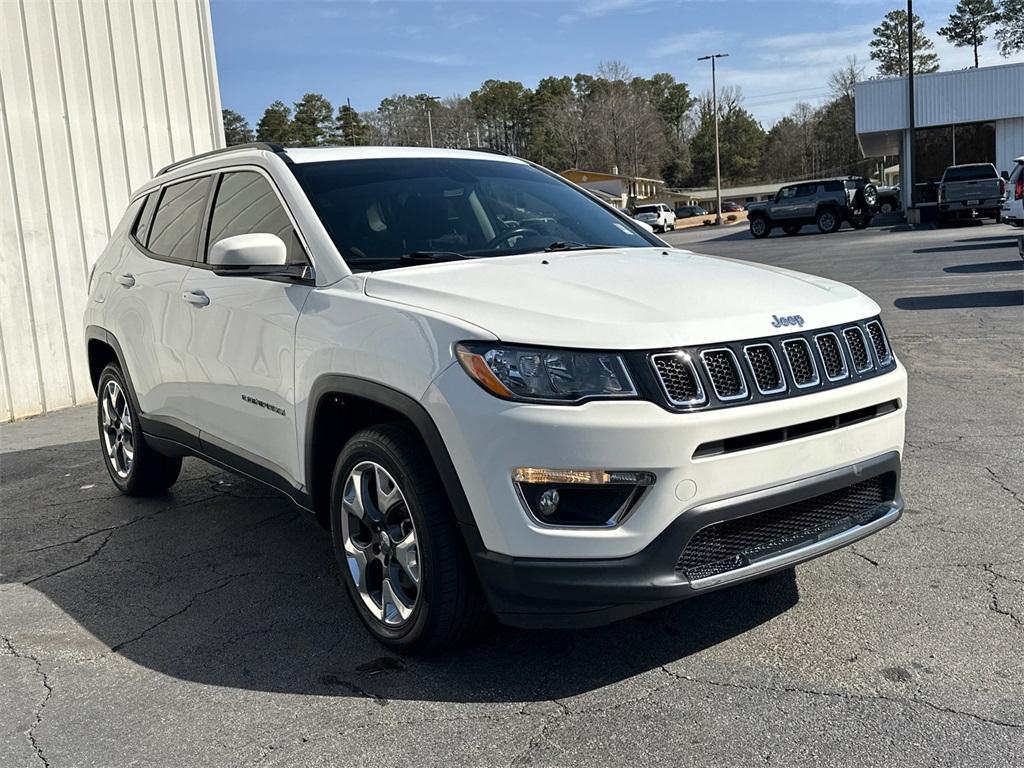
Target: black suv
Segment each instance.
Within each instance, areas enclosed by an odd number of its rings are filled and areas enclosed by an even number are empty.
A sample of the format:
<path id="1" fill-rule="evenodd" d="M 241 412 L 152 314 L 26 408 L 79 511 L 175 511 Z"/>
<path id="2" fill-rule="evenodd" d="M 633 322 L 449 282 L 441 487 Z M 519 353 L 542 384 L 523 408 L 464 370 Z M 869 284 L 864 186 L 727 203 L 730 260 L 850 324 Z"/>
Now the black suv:
<path id="1" fill-rule="evenodd" d="M 845 220 L 855 229 L 863 229 L 870 225 L 872 216 L 878 212 L 878 195 L 876 186 L 866 178 L 858 177 L 801 182 L 783 187 L 771 200 L 748 204 L 747 208 L 751 234 L 756 238 L 768 237 L 774 227 L 779 226 L 788 235 L 796 234 L 805 224 L 815 224 L 820 232 L 827 233 L 837 231 Z"/>

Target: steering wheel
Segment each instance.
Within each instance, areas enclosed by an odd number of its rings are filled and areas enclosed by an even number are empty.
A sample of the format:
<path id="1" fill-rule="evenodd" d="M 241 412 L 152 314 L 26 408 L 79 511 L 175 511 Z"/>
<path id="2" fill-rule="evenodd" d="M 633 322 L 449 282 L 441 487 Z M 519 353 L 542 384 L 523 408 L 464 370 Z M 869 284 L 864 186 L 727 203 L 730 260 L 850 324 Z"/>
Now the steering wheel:
<path id="1" fill-rule="evenodd" d="M 539 231 L 526 227 L 519 227 L 500 234 L 489 241 L 485 244 L 484 248 L 493 248 L 515 237 L 530 235 L 540 236 Z"/>

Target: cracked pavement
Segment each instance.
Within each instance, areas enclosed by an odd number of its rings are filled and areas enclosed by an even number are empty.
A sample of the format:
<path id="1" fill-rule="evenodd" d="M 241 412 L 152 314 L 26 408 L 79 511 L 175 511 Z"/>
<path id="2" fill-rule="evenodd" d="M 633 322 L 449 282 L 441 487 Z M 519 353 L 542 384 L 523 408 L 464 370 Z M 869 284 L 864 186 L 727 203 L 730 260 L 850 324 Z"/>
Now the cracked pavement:
<path id="1" fill-rule="evenodd" d="M 744 230 L 673 232 L 667 239 L 684 247 L 826 275 L 855 285 L 879 300 L 895 349 L 910 371 L 909 428 L 902 483 L 908 509 L 899 524 L 852 547 L 780 574 L 598 630 L 527 632 L 486 624 L 472 645 L 440 657 L 407 660 L 388 653 L 366 635 L 344 596 L 326 536 L 309 516 L 265 488 L 190 458 L 171 493 L 155 500 L 117 495 L 102 466 L 91 406 L 0 427 L 0 766 L 326 766 L 418 764 L 468 766 L 746 765 L 1019 767 L 1024 764 L 1024 354 L 1021 264 L 1005 227 L 992 224 L 922 232 L 870 230 L 752 241 Z"/>

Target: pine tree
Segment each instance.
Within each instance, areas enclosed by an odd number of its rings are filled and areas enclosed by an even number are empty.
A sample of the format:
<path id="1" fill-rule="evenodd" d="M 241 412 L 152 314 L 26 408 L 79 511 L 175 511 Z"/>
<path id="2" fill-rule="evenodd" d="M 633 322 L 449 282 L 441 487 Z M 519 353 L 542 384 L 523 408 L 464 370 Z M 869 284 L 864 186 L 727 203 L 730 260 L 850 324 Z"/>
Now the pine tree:
<path id="1" fill-rule="evenodd" d="M 294 103 L 295 110 L 290 129 L 290 139 L 296 146 L 316 146 L 328 143 L 332 140 L 334 129 L 334 111 L 330 101 L 320 94 L 314 93 L 306 93 L 299 102 Z"/>
<path id="2" fill-rule="evenodd" d="M 362 119 L 357 111 L 347 103 L 339 108 L 336 122 L 337 128 L 337 139 L 340 144 L 352 146 L 366 144 L 369 136 L 369 127 Z"/>
<path id="3" fill-rule="evenodd" d="M 886 14 L 879 26 L 873 29 L 874 39 L 869 43 L 870 57 L 878 62 L 878 75 L 883 76 L 906 76 L 908 72 L 908 18 L 905 10 L 895 10 Z M 939 69 L 938 56 L 933 52 L 934 44 L 924 33 L 924 22 L 914 13 L 913 25 L 914 37 L 914 70 L 916 74 L 933 72 Z"/>
<path id="4" fill-rule="evenodd" d="M 1024 0 L 1001 0 L 999 11 L 998 25 L 994 36 L 998 43 L 1000 55 L 1007 57 L 1019 51 L 1024 51 Z"/>
<path id="5" fill-rule="evenodd" d="M 272 103 L 264 112 L 257 126 L 256 135 L 259 141 L 276 143 L 284 145 L 291 141 L 290 129 L 291 109 L 279 100 Z"/>
<path id="6" fill-rule="evenodd" d="M 248 143 L 253 141 L 253 133 L 247 121 L 241 114 L 229 109 L 222 109 L 222 116 L 224 128 L 226 146 Z"/>
<path id="7" fill-rule="evenodd" d="M 985 32 L 1000 17 L 993 0 L 960 0 L 948 20 L 948 24 L 937 32 L 957 47 L 973 47 L 975 69 L 979 66 L 978 50 L 987 38 Z"/>

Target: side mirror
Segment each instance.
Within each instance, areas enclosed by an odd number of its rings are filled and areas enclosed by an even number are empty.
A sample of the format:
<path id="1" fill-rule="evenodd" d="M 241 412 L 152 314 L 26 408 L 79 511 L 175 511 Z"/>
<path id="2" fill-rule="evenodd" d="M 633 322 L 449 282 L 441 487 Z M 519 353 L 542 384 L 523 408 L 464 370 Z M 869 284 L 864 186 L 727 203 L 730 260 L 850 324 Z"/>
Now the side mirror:
<path id="1" fill-rule="evenodd" d="M 268 233 L 250 233 L 225 238 L 217 242 L 209 249 L 208 263 L 215 268 L 280 267 L 287 263 L 287 247 L 279 236 Z"/>
<path id="2" fill-rule="evenodd" d="M 1003 180 L 1008 181 L 1009 179 L 1009 172 L 1005 170 L 1001 171 L 1001 176 Z"/>

